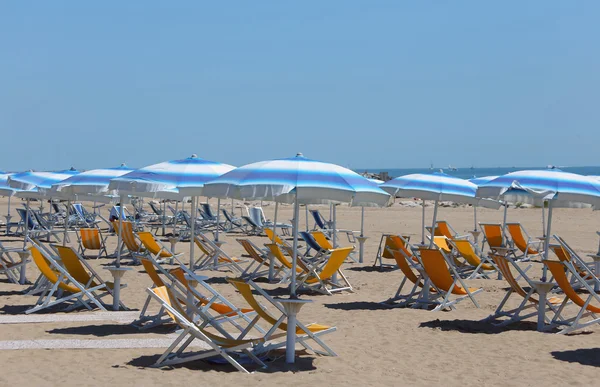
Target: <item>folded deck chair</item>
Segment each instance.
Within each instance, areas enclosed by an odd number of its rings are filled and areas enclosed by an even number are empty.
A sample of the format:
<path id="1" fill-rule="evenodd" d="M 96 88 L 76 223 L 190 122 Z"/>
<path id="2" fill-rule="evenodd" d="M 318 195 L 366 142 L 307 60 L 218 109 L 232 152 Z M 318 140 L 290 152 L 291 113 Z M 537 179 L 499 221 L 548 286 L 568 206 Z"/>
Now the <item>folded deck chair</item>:
<path id="1" fill-rule="evenodd" d="M 456 304 L 465 299 L 469 298 L 478 309 L 479 307 L 474 295 L 482 291 L 484 289 L 468 288 L 454 267 L 440 249 L 420 249 L 420 259 L 427 277 L 426 285 L 430 281 L 433 287 L 439 292 L 443 299 L 435 302 L 436 306 L 433 311 L 442 310 L 447 308 L 454 309 Z"/>
<path id="2" fill-rule="evenodd" d="M 508 319 L 499 322 L 495 325 L 503 326 L 530 318 L 538 315 L 539 301 L 534 295 L 535 291 L 535 287 L 532 282 L 526 274 L 526 272 L 531 266 L 524 270 L 509 257 L 496 254 L 491 256 L 496 266 L 509 286 L 507 292 L 492 315 L 488 316 L 487 320 L 497 321 L 500 317 L 508 317 Z M 556 297 L 551 297 L 546 300 L 545 313 L 556 311 L 555 307 L 563 300 Z M 507 300 L 514 294 L 522 298 L 518 306 L 514 308 L 507 307 Z M 526 290 L 518 283 L 518 277 L 526 281 L 529 290 Z M 513 274 L 511 267 L 515 268 L 519 274 L 517 279 Z M 533 312 L 525 314 L 521 313 L 533 307 Z M 547 316 L 547 321 L 550 321 Z"/>
<path id="3" fill-rule="evenodd" d="M 348 255 L 353 251 L 354 247 L 347 247 L 345 248 L 339 248 L 331 250 L 330 253 L 324 263 L 317 264 L 313 264 L 308 272 L 298 276 L 296 284 L 297 288 L 303 288 L 330 295 L 336 292 L 346 291 L 353 292 L 352 287 L 347 278 L 342 271 L 341 268 Z M 341 276 L 341 282 L 339 279 Z"/>
<path id="4" fill-rule="evenodd" d="M 555 316 L 551 322 L 551 326 L 557 325 L 564 326 L 558 333 L 566 334 L 586 327 L 595 324 L 600 324 L 600 317 L 596 314 L 600 314 L 600 295 L 595 292 L 594 287 L 581 277 L 570 261 L 542 261 L 548 268 L 552 274 L 557 284 L 564 293 L 566 297 L 556 312 Z M 566 318 L 565 313 L 565 307 L 570 300 L 580 308 L 578 312 L 574 317 Z M 571 276 L 577 279 L 581 288 L 587 290 L 586 294 L 576 292 L 567 277 L 567 272 L 570 272 Z M 593 301 L 599 305 L 595 306 L 590 303 Z"/>
<path id="5" fill-rule="evenodd" d="M 50 307 L 64 303 L 71 303 L 66 310 L 71 310 L 82 305 L 89 309 L 92 309 L 91 304 L 94 304 L 103 311 L 107 310 L 99 299 L 102 295 L 97 295 L 95 291 L 102 290 L 106 290 L 106 284 L 103 283 L 93 287 L 88 287 L 76 281 L 67 270 L 48 254 L 42 253 L 45 250 L 40 249 L 36 246 L 31 246 L 29 249 L 33 260 L 40 271 L 42 276 L 45 280 L 45 287 L 42 289 L 41 294 L 34 306 L 24 312 L 27 314 L 33 313 Z"/>
<path id="6" fill-rule="evenodd" d="M 103 236 L 101 231 L 97 228 L 80 228 L 78 231 L 79 253 L 86 257 L 86 251 L 91 250 L 97 251 L 95 258 L 99 258 L 104 255 L 104 256 L 108 256 L 108 254 L 105 243 L 108 236 Z"/>
<path id="7" fill-rule="evenodd" d="M 287 316 L 285 310 L 281 304 L 271 297 L 262 289 L 252 281 L 247 281 L 229 278 L 226 280 L 236 288 L 249 305 L 269 328 L 264 337 L 267 341 L 275 338 L 276 330 L 287 331 L 288 325 L 282 321 L 287 320 Z M 306 325 L 297 320 L 296 323 L 296 342 L 301 344 L 304 347 L 318 354 L 332 356 L 338 356 L 333 350 L 322 341 L 321 336 L 336 330 L 336 327 L 332 327 L 314 323 Z M 269 313 L 259 302 L 255 297 L 254 292 L 258 293 L 282 314 L 277 319 Z M 262 353 L 285 345 L 285 342 L 281 342 L 262 347 L 256 348 L 254 353 Z M 316 342 L 323 350 L 316 350 L 309 345 L 310 340 Z M 252 327 L 247 327 L 248 330 Z"/>
<path id="8" fill-rule="evenodd" d="M 127 256 L 133 259 L 133 264 L 139 265 L 139 261 L 137 255 L 143 254 L 145 251 L 144 247 L 138 242 L 139 238 L 138 238 L 133 230 L 133 223 L 129 221 L 122 221 L 122 239 L 123 243 L 122 250 L 127 250 L 128 252 Z M 112 221 L 113 228 L 115 233 L 119 234 L 119 221 Z M 117 245 L 117 249 L 119 248 Z M 122 254 L 122 258 L 124 257 Z"/>
<path id="9" fill-rule="evenodd" d="M 8 280 L 16 284 L 20 283 L 21 276 L 30 260 L 28 259 L 22 260 L 14 255 L 19 251 L 23 250 L 19 248 L 5 248 L 0 242 L 0 273 L 6 276 Z M 23 273 L 23 280 L 25 279 Z"/>
<path id="10" fill-rule="evenodd" d="M 395 260 L 394 254 L 389 251 L 392 250 L 400 250 L 400 246 L 410 241 L 410 236 L 403 236 L 392 234 L 382 234 L 379 245 L 375 261 L 372 267 L 376 267 L 379 262 L 379 269 L 388 268 L 396 268 L 397 266 Z M 383 259 L 391 260 L 393 263 L 388 264 L 383 262 Z"/>
<path id="11" fill-rule="evenodd" d="M 490 279 L 489 275 L 497 271 L 497 269 L 492 261 L 486 257 L 482 257 L 476 246 L 475 246 L 467 239 L 453 239 L 448 241 L 454 248 L 462 258 L 464 258 L 472 271 L 467 279 L 483 278 Z"/>
<path id="12" fill-rule="evenodd" d="M 179 253 L 177 254 L 173 252 L 161 242 L 156 239 L 152 233 L 148 232 L 138 232 L 137 235 L 145 250 L 144 249 L 145 254 L 151 254 L 153 259 L 154 259 L 160 263 L 161 261 L 168 260 L 172 265 L 175 259 L 181 264 L 182 264 L 179 259 L 184 253 Z"/>
<path id="13" fill-rule="evenodd" d="M 183 330 L 171 345 L 159 358 L 155 364 L 156 367 L 178 364 L 219 356 L 235 367 L 239 372 L 248 373 L 247 369 L 235 359 L 239 354 L 243 354 L 261 367 L 267 366 L 249 350 L 254 347 L 265 342 L 265 338 L 245 339 L 232 339 L 209 331 L 204 327 L 194 323 L 193 319 L 189 317 L 180 303 L 165 286 L 147 290 L 148 294 L 154 299 L 159 302 L 171 317 Z M 196 338 L 209 345 L 211 349 L 199 352 L 183 353 Z"/>
<path id="14" fill-rule="evenodd" d="M 541 256 L 543 253 L 543 241 L 538 239 L 532 239 L 520 223 L 507 223 L 506 228 L 510 236 L 511 236 L 513 245 L 517 247 L 523 255 L 517 256 L 517 259 L 527 260 L 534 256 Z"/>

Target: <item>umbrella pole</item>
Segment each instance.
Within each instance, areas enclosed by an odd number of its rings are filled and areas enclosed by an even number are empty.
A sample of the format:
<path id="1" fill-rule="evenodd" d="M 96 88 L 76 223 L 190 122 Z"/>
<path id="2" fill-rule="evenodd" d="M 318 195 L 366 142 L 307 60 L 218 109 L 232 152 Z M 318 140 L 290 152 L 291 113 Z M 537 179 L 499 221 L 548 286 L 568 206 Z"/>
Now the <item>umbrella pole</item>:
<path id="1" fill-rule="evenodd" d="M 11 196 L 9 196 L 8 199 L 8 208 L 7 215 L 10 219 L 10 210 L 11 200 Z"/>
<path id="2" fill-rule="evenodd" d="M 542 224 L 543 236 L 546 237 L 546 231 L 545 214 L 545 202 L 546 201 L 542 200 Z"/>
<path id="3" fill-rule="evenodd" d="M 425 199 L 422 199 L 422 236 L 421 245 L 423 245 L 425 244 L 424 240 L 425 232 Z"/>
<path id="4" fill-rule="evenodd" d="M 308 205 L 305 205 L 305 211 L 306 227 L 306 232 L 309 232 L 309 216 Z"/>
<path id="5" fill-rule="evenodd" d="M 477 207 L 476 205 L 472 206 L 474 207 L 474 231 L 477 231 Z"/>
<path id="6" fill-rule="evenodd" d="M 438 204 L 438 200 L 435 201 L 433 218 L 432 229 L 432 234 L 430 240 L 429 246 L 430 250 L 433 246 L 434 242 L 435 229 L 437 214 Z"/>
<path id="7" fill-rule="evenodd" d="M 220 219 L 220 198 L 218 198 L 217 205 L 217 212 L 216 219 L 217 225 L 216 230 L 215 241 L 218 242 L 219 240 L 219 233 L 220 223 L 219 225 Z"/>
<path id="8" fill-rule="evenodd" d="M 274 256 L 271 254 L 269 254 L 270 259 L 269 264 L 269 281 L 273 281 L 274 271 Z M 274 225 L 277 221 L 278 209 L 278 202 L 275 202 Z M 275 244 L 276 238 L 276 227 L 273 227 L 273 234 L 272 243 Z"/>
<path id="9" fill-rule="evenodd" d="M 362 206 L 361 209 L 361 225 L 360 232 L 361 230 L 360 236 L 363 237 L 364 237 L 364 206 Z"/>
<path id="10" fill-rule="evenodd" d="M 123 240 L 122 239 L 123 228 L 122 225 L 124 214 L 124 199 L 125 199 L 124 195 L 120 195 L 119 212 L 119 227 L 118 240 L 118 244 L 117 249 L 118 247 L 116 266 L 118 268 L 120 268 L 120 264 L 122 247 Z"/>
<path id="11" fill-rule="evenodd" d="M 177 225 L 178 211 L 178 206 L 179 202 L 177 201 L 176 200 L 175 207 L 175 215 L 172 230 L 172 234 L 175 235 L 176 225 Z"/>
<path id="12" fill-rule="evenodd" d="M 24 225 L 25 231 L 25 235 L 23 243 L 23 249 L 25 249 L 27 241 L 28 241 L 29 237 L 29 219 L 30 215 L 29 208 L 29 198 L 27 198 L 26 201 L 26 215 Z"/>
<path id="13" fill-rule="evenodd" d="M 162 207 L 161 205 L 162 211 L 161 209 L 162 215 L 162 235 L 164 236 L 166 232 L 166 203 L 163 199 Z"/>
<path id="14" fill-rule="evenodd" d="M 64 227 L 63 246 L 66 246 L 67 236 L 68 226 L 69 218 L 70 200 L 69 198 L 67 201 L 67 213 L 65 217 Z"/>
<path id="15" fill-rule="evenodd" d="M 196 196 L 192 196 L 191 201 L 191 222 L 190 229 L 191 227 L 190 245 L 190 249 L 189 268 L 192 272 L 194 269 L 194 260 L 195 230 L 196 208 L 197 207 Z"/>
<path id="16" fill-rule="evenodd" d="M 334 249 L 338 247 L 337 242 L 337 229 L 336 210 L 336 204 L 333 204 L 333 212 L 332 210 L 333 216 L 333 220 L 332 218 L 333 226 L 333 235 L 332 237 L 333 241 L 333 245 Z"/>
<path id="17" fill-rule="evenodd" d="M 551 233 L 552 214 L 553 210 L 553 202 L 551 199 L 548 203 L 548 214 L 547 229 L 546 236 L 544 240 L 544 255 L 543 259 L 544 261 L 548 259 L 548 252 Z M 547 267 L 545 264 L 543 267 L 543 275 L 541 280 L 544 282 L 546 281 L 547 271 Z M 539 306 L 542 307 L 542 305 Z"/>
<path id="18" fill-rule="evenodd" d="M 298 220 L 299 212 L 298 195 L 296 189 L 296 196 L 294 206 L 293 231 L 293 252 L 292 261 L 291 284 L 291 289 L 290 298 L 297 298 L 296 293 L 296 282 L 297 258 L 298 236 Z M 293 329 L 295 330 L 295 326 Z"/>
<path id="19" fill-rule="evenodd" d="M 508 203 L 506 202 L 504 203 L 505 209 L 504 207 L 503 224 L 503 228 L 502 226 L 503 231 L 505 230 L 507 218 Z"/>

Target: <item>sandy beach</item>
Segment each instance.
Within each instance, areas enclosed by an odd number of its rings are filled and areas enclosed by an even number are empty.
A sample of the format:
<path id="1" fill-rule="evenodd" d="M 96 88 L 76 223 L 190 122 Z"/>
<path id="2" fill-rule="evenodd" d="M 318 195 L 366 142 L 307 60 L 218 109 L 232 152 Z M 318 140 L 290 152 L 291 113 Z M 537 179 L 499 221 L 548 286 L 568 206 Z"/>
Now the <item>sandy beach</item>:
<path id="1" fill-rule="evenodd" d="M 588 385 L 597 379 L 600 362 L 600 327 L 596 325 L 569 335 L 536 332 L 535 319 L 501 328 L 480 321 L 493 312 L 504 295 L 508 284 L 501 280 L 468 280 L 468 285 L 485 289 L 476 296 L 480 308 L 465 300 L 452 312 L 436 312 L 407 308 L 386 308 L 379 303 L 393 295 L 402 278 L 400 270 L 380 271 L 372 267 L 382 232 L 409 235 L 416 241 L 420 238 L 421 207 L 402 205 L 397 201 L 391 208 L 365 210 L 365 233 L 369 238 L 365 245 L 365 264 L 348 263 L 342 268 L 356 291 L 329 296 L 312 294 L 303 296 L 314 301 L 300 312 L 299 319 L 305 323 L 314 322 L 336 326 L 338 330 L 323 338 L 338 353 L 339 357 L 325 357 L 298 350 L 297 364 L 290 366 L 285 365 L 282 352 L 271 354 L 276 358 L 267 370 L 257 370 L 253 375 L 242 375 L 229 366 L 219 366 L 198 362 L 170 368 L 157 369 L 151 367 L 164 348 L 94 349 L 51 349 L 0 350 L 0 385 L 134 385 L 155 386 L 196 384 L 211 385 L 390 385 L 514 386 L 533 385 Z M 164 338 L 174 331 L 175 325 L 141 332 L 123 321 L 66 322 L 0 324 L 0 343 L 18 340 L 96 340 L 152 338 Z M 599 214 L 589 209 L 555 209 L 552 231 L 561 236 L 583 256 L 597 251 Z M 18 315 L 35 303 L 36 297 L 22 294 L 27 286 L 11 284 L 3 278 L 0 282 L 0 315 Z M 146 298 L 145 289 L 152 284 L 139 265 L 123 278 L 128 286 L 122 292 L 122 300 L 130 309 L 140 309 Z M 440 208 L 438 218 L 449 221 L 460 234 L 473 229 L 473 208 L 462 206 Z M 521 222 L 532 236 L 542 235 L 541 209 L 509 209 L 508 220 Z M 202 272 L 211 277 L 212 285 L 239 306 L 246 306 L 242 299 L 224 279 L 234 274 L 227 271 Z M 360 230 L 360 208 L 338 207 L 338 228 Z M 242 256 L 242 247 L 234 240 L 239 234 L 222 235 L 226 243 L 222 249 L 235 256 Z M 477 214 L 479 222 L 502 222 L 502 211 L 480 209 Z M 107 280 L 110 274 L 101 268 L 113 259 L 88 260 Z M 0 241 L 7 247 L 22 246 L 22 238 L 0 236 Z M 286 295 L 286 286 L 261 283 L 271 294 Z M 286 221 L 292 217 L 292 207 L 283 205 L 278 219 Z M 175 250 L 186 253 L 183 260 L 188 261 L 189 243 L 178 243 Z M 530 275 L 539 278 L 542 264 L 534 260 Z M 28 280 L 34 281 L 39 272 L 30 264 L 27 271 Z M 108 238 L 108 251 L 114 251 L 117 241 L 116 235 Z M 264 204 L 266 216 L 273 218 L 274 205 Z M 269 242 L 266 237 L 253 236 L 252 240 L 259 245 Z M 6 198 L 0 198 L 0 214 L 6 214 Z M 301 211 L 300 227 L 305 228 L 305 217 Z M 431 219 L 432 207 L 427 207 L 427 221 Z M 322 214 L 328 215 L 328 207 L 322 205 Z M 20 200 L 14 199 L 13 208 L 21 205 Z M 341 235 L 341 246 L 348 242 Z M 71 246 L 77 243 L 72 233 Z"/>

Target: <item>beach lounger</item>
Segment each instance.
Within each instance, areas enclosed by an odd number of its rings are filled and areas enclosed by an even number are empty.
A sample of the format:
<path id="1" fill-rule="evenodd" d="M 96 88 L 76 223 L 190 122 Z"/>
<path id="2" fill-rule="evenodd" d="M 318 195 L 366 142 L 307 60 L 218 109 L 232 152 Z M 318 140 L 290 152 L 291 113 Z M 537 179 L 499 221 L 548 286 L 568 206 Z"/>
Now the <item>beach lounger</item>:
<path id="1" fill-rule="evenodd" d="M 165 260 L 169 260 L 170 264 L 173 264 L 176 259 L 181 265 L 182 263 L 179 259 L 183 254 L 182 252 L 177 254 L 172 251 L 161 242 L 156 239 L 152 233 L 148 232 L 138 232 L 137 236 L 145 249 L 144 250 L 144 255 L 149 254 L 151 255 L 153 259 L 160 263 Z"/>
<path id="2" fill-rule="evenodd" d="M 397 268 L 394 255 L 390 250 L 400 250 L 400 246 L 410 241 L 410 236 L 403 236 L 392 234 L 382 234 L 379 244 L 377 253 L 375 261 L 372 267 L 376 267 L 379 263 L 379 269 L 388 268 Z M 391 260 L 394 262 L 390 264 L 383 262 L 383 259 Z"/>
<path id="3" fill-rule="evenodd" d="M 139 238 L 138 238 L 133 230 L 133 223 L 130 221 L 122 221 L 122 239 L 123 243 L 122 250 L 127 250 L 128 254 L 124 256 L 128 256 L 131 258 L 134 265 L 140 265 L 137 255 L 144 255 L 144 249 L 142 245 L 138 242 Z M 113 228 L 118 236 L 119 232 L 119 221 L 112 221 Z M 120 257 L 123 258 L 124 254 Z M 119 247 L 117 245 L 117 250 Z"/>
<path id="4" fill-rule="evenodd" d="M 196 268 L 200 270 L 227 268 L 232 269 L 240 274 L 245 272 L 241 265 L 247 262 L 245 260 L 235 257 L 229 255 L 210 239 L 200 232 L 194 239 L 196 244 L 202 252 L 204 258 L 197 264 Z"/>
<path id="5" fill-rule="evenodd" d="M 263 227 L 258 224 L 249 216 L 244 215 L 243 217 L 242 215 L 242 219 L 246 224 L 246 232 L 250 235 L 260 235 L 263 231 Z"/>
<path id="6" fill-rule="evenodd" d="M 248 239 L 236 239 L 237 242 L 240 243 L 246 252 L 253 260 L 245 269 L 241 276 L 243 278 L 249 278 L 251 279 L 267 275 L 269 274 L 270 260 L 269 254 L 258 247 Z M 276 277 L 282 269 L 280 265 L 274 263 L 275 275 Z M 265 269 L 264 271 L 260 271 L 260 269 Z"/>
<path id="7" fill-rule="evenodd" d="M 243 220 L 244 219 L 235 217 L 232 213 L 230 213 L 225 209 L 221 210 L 225 218 L 228 223 L 228 225 L 225 230 L 225 231 L 230 232 L 237 230 L 241 230 L 242 232 L 246 232 L 246 227 L 243 222 Z"/>
<path id="8" fill-rule="evenodd" d="M 527 260 L 534 256 L 541 256 L 543 253 L 543 241 L 538 239 L 532 239 L 520 223 L 507 223 L 506 228 L 512 240 L 512 244 L 521 251 L 522 255 L 515 257 L 518 259 Z"/>
<path id="9" fill-rule="evenodd" d="M 265 335 L 265 340 L 273 340 L 277 338 L 276 331 L 278 330 L 286 332 L 288 327 L 286 323 L 287 317 L 285 310 L 282 305 L 266 293 L 265 291 L 252 281 L 228 278 L 227 281 L 235 287 L 253 310 L 268 327 L 268 331 Z M 295 341 L 307 349 L 321 355 L 332 356 L 338 356 L 321 338 L 321 336 L 335 331 L 337 327 L 333 327 L 314 323 L 306 325 L 302 324 L 299 320 L 296 320 L 296 336 Z M 254 292 L 260 294 L 264 300 L 277 309 L 281 316 L 277 318 L 270 314 L 259 302 L 255 297 Z M 285 346 L 285 341 L 282 342 L 256 348 L 254 352 L 258 354 L 272 350 L 281 347 Z M 314 349 L 308 342 L 316 342 L 321 348 L 321 350 Z M 250 326 L 246 329 L 248 330 L 253 326 Z M 258 320 L 253 323 L 257 324 Z"/>
<path id="10" fill-rule="evenodd" d="M 453 239 L 448 241 L 454 248 L 454 249 L 467 263 L 470 267 L 471 272 L 467 279 L 483 278 L 490 279 L 489 275 L 497 271 L 497 269 L 492 261 L 488 257 L 484 257 L 468 239 Z"/>
<path id="11" fill-rule="evenodd" d="M 503 229 L 501 224 L 491 224 L 479 223 L 484 236 L 482 243 L 482 246 L 484 246 L 486 242 L 492 253 L 497 253 L 501 255 L 515 255 L 514 250 L 507 244 Z"/>
<path id="12" fill-rule="evenodd" d="M 108 236 L 103 236 L 101 231 L 97 228 L 80 228 L 78 231 L 79 253 L 86 257 L 86 251 L 91 250 L 98 251 L 95 258 L 99 258 L 102 256 L 108 256 L 105 242 Z"/>
<path id="13" fill-rule="evenodd" d="M 432 233 L 432 227 L 426 227 L 427 231 L 434 236 L 443 236 L 449 239 L 460 239 L 467 238 L 469 234 L 465 235 L 459 235 L 450 224 L 446 221 L 436 221 L 436 226 L 434 232 Z"/>
<path id="14" fill-rule="evenodd" d="M 276 244 L 270 243 L 265 245 L 273 256 L 279 263 L 282 269 L 282 278 L 280 282 L 281 283 L 288 281 L 291 276 L 291 272 L 293 265 L 292 261 L 288 260 L 281 249 L 279 244 L 275 243 Z M 309 265 L 304 263 L 298 255 L 297 262 L 296 271 L 297 275 L 310 272 Z"/>
<path id="15" fill-rule="evenodd" d="M 344 248 L 339 248 L 331 250 L 325 262 L 321 263 L 312 264 L 309 271 L 297 277 L 297 288 L 303 288 L 329 295 L 331 295 L 336 292 L 346 291 L 353 292 L 352 287 L 347 278 L 342 271 L 341 268 L 348 255 L 353 251 L 354 247 L 348 247 Z M 341 276 L 341 282 L 339 279 Z"/>
<path id="16" fill-rule="evenodd" d="M 82 306 L 92 310 L 92 303 L 102 310 L 107 311 L 95 292 L 99 290 L 106 289 L 106 284 L 103 283 L 89 288 L 78 282 L 73 278 L 69 272 L 52 257 L 33 244 L 29 249 L 33 260 L 40 271 L 42 276 L 45 280 L 41 294 L 36 303 L 33 307 L 25 311 L 26 314 L 37 312 L 41 310 L 61 304 L 71 302 L 66 311 Z"/>
<path id="17" fill-rule="evenodd" d="M 570 261 L 558 261 L 546 260 L 542 262 L 548 267 L 557 284 L 564 293 L 566 297 L 561 304 L 551 322 L 551 327 L 557 325 L 564 327 L 558 332 L 561 334 L 567 334 L 594 324 L 600 324 L 600 317 L 596 314 L 600 314 L 600 295 L 596 293 L 593 286 L 580 276 L 577 270 Z M 574 317 L 567 318 L 565 308 L 569 301 L 571 301 L 580 308 Z M 587 293 L 576 292 L 567 276 L 567 272 L 570 272 L 572 278 L 577 278 L 579 286 L 587 291 Z M 592 302 L 596 303 L 598 306 L 592 305 Z"/>
<path id="18" fill-rule="evenodd" d="M 281 223 L 274 224 L 274 223 L 266 218 L 262 207 L 252 207 L 247 209 L 249 217 L 260 227 L 264 229 L 265 227 L 273 228 L 277 228 L 281 229 L 283 235 L 290 235 L 290 231 L 292 228 L 291 224 Z"/>
<path id="19" fill-rule="evenodd" d="M 190 362 L 217 356 L 221 357 L 241 372 L 248 373 L 247 369 L 235 359 L 239 354 L 243 354 L 261 367 L 267 367 L 262 361 L 252 353 L 251 349 L 256 346 L 265 342 L 265 338 L 243 339 L 234 339 L 208 331 L 202 325 L 198 325 L 189 317 L 180 303 L 165 286 L 147 290 L 148 294 L 154 299 L 158 301 L 176 323 L 181 327 L 183 331 L 159 358 L 154 366 L 159 367 Z M 184 353 L 195 338 L 209 345 L 211 349 L 198 352 Z"/>
<path id="20" fill-rule="evenodd" d="M 503 326 L 527 319 L 538 315 L 539 301 L 535 296 L 535 287 L 530 278 L 526 275 L 526 271 L 532 266 L 530 265 L 524 270 L 509 257 L 496 254 L 491 256 L 496 266 L 509 286 L 507 292 L 492 315 L 488 316 L 487 320 L 497 321 L 500 317 L 508 317 L 508 319 L 495 324 L 502 327 Z M 556 311 L 555 307 L 563 300 L 556 297 L 551 297 L 546 300 L 545 313 Z M 513 294 L 522 298 L 519 304 L 516 308 L 507 308 L 507 302 Z M 518 282 L 521 278 L 526 281 L 528 288 L 526 291 Z M 516 269 L 519 274 L 517 278 L 513 275 L 511 267 Z M 533 307 L 533 311 L 527 314 L 521 313 Z M 546 317 L 547 321 L 551 320 Z"/>
<path id="21" fill-rule="evenodd" d="M 484 289 L 480 289 L 467 287 L 460 275 L 441 250 L 437 249 L 420 249 L 420 260 L 428 279 L 441 296 L 442 301 L 435 301 L 436 307 L 432 310 L 436 311 L 448 308 L 454 309 L 456 304 L 465 299 L 470 299 L 477 308 L 480 308 L 474 296 Z"/>

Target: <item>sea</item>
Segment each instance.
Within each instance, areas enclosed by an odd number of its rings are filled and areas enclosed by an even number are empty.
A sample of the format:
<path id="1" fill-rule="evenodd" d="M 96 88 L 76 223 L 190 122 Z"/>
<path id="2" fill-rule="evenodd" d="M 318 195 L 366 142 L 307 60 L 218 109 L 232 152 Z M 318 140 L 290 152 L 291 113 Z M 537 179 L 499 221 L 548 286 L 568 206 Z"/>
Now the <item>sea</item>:
<path id="1" fill-rule="evenodd" d="M 400 169 L 396 168 L 392 169 L 381 168 L 365 169 L 356 169 L 357 174 L 366 172 L 374 174 L 380 174 L 387 171 L 389 177 L 393 178 L 409 174 L 422 173 L 442 172 L 459 178 L 469 179 L 477 177 L 494 176 L 500 176 L 512 172 L 522 170 L 544 170 L 549 168 L 554 169 L 558 169 L 562 171 L 584 175 L 600 176 L 600 166 L 582 166 L 572 167 L 547 166 L 543 167 L 474 167 L 458 168 L 448 167 L 444 168 L 436 167 Z"/>

